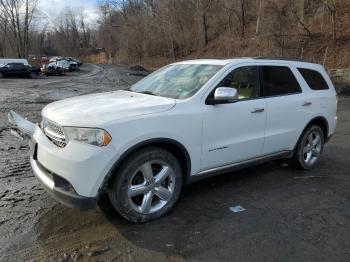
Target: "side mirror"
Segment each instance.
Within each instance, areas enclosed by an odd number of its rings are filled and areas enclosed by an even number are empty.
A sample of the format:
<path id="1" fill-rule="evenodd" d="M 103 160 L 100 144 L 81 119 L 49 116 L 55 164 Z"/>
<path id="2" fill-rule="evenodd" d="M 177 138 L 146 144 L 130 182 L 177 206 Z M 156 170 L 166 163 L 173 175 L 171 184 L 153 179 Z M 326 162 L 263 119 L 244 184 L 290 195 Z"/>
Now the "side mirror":
<path id="1" fill-rule="evenodd" d="M 207 100 L 207 104 L 218 104 L 233 103 L 238 101 L 238 94 L 237 89 L 233 88 L 225 87 L 217 87 L 214 94 L 214 98 L 211 98 L 208 102 Z"/>

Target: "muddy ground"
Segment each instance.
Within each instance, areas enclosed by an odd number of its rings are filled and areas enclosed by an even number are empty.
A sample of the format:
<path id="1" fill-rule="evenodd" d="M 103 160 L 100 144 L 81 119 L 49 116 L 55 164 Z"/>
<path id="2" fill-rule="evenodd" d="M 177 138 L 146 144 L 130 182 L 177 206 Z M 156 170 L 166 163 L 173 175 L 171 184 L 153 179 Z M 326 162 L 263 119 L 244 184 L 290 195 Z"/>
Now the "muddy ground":
<path id="1" fill-rule="evenodd" d="M 130 224 L 113 212 L 107 203 L 93 210 L 84 212 L 64 207 L 51 199 L 34 177 L 29 165 L 28 146 L 11 135 L 7 123 L 7 112 L 12 109 L 34 121 L 40 121 L 40 111 L 46 104 L 59 99 L 84 94 L 124 88 L 141 78 L 130 74 L 125 67 L 85 65 L 80 73 L 72 73 L 64 77 L 51 77 L 33 80 L 27 79 L 0 79 L 0 261 L 42 260 L 51 261 L 162 261 L 256 261 L 350 261 L 350 98 L 339 98 L 339 122 L 336 134 L 326 146 L 323 158 L 316 169 L 310 172 L 295 171 L 283 163 L 270 163 L 209 179 L 187 186 L 183 191 L 178 203 L 169 215 L 156 221 L 141 225 Z M 239 204 L 247 210 L 233 214 L 228 208 Z"/>

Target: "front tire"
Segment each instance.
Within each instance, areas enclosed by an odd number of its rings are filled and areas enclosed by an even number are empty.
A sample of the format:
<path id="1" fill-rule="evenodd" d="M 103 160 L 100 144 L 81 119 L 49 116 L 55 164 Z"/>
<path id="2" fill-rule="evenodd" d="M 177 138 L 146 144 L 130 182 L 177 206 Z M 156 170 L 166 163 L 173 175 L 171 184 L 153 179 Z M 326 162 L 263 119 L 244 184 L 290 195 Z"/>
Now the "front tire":
<path id="1" fill-rule="evenodd" d="M 158 218 L 169 212 L 176 202 L 180 194 L 183 180 L 183 175 L 181 167 L 175 156 L 166 150 L 156 147 L 150 147 L 141 150 L 132 155 L 126 160 L 118 171 L 113 177 L 108 190 L 108 194 L 113 207 L 117 210 L 120 215 L 131 222 L 142 223 Z"/>
<path id="2" fill-rule="evenodd" d="M 4 75 L 1 71 L 0 73 L 0 79 L 5 77 L 4 76 Z"/>
<path id="3" fill-rule="evenodd" d="M 300 139 L 297 146 L 293 159 L 294 166 L 299 169 L 310 170 L 314 168 L 318 162 L 322 154 L 324 145 L 324 134 L 322 130 L 319 126 L 314 125 L 305 130 Z"/>

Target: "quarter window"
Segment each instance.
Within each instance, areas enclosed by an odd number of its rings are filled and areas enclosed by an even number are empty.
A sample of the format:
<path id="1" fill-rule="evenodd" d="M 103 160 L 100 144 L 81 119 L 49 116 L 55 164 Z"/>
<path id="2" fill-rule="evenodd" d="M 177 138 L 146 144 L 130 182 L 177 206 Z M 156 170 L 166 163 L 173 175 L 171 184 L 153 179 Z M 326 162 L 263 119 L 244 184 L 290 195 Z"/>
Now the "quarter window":
<path id="1" fill-rule="evenodd" d="M 260 96 L 260 92 L 259 75 L 258 67 L 254 66 L 248 66 L 246 67 L 242 67 L 234 70 L 230 73 L 221 81 L 217 87 L 229 87 L 237 89 L 238 93 L 239 99 L 249 99 L 256 98 Z"/>
<path id="2" fill-rule="evenodd" d="M 318 72 L 317 71 L 303 68 L 298 68 L 298 70 L 301 74 L 308 85 L 311 89 L 316 90 L 325 90 L 329 89 L 329 87 L 326 82 L 322 75 Z"/>
<path id="3" fill-rule="evenodd" d="M 272 96 L 292 94 L 301 92 L 301 89 L 294 75 L 289 67 L 281 66 L 262 66 L 262 74 L 264 90 L 264 96 Z"/>

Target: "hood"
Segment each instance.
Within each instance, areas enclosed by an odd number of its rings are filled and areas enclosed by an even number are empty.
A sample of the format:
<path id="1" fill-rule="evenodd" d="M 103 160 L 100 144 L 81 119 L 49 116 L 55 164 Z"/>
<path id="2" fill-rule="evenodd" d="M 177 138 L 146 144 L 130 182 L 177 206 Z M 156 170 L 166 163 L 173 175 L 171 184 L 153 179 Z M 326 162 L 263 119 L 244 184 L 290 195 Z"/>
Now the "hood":
<path id="1" fill-rule="evenodd" d="M 79 96 L 58 101 L 45 106 L 42 112 L 42 116 L 59 124 L 65 126 L 97 127 L 103 124 L 120 119 L 155 113 L 170 110 L 175 104 L 175 99 L 149 95 L 120 90 L 118 91 L 94 94 Z"/>

